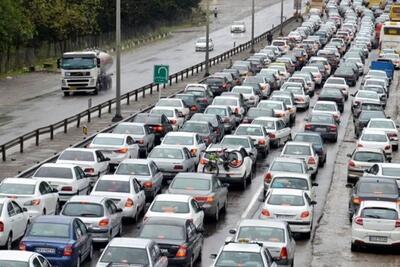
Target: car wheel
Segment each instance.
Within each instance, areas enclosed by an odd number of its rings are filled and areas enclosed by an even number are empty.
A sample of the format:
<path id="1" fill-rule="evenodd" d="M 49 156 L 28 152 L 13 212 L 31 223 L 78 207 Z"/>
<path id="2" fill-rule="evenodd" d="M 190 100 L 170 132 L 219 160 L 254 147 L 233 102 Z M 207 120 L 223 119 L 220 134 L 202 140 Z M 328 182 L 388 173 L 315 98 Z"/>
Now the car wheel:
<path id="1" fill-rule="evenodd" d="M 135 214 L 135 218 L 134 219 L 137 224 L 139 222 L 139 218 L 140 214 L 139 209 L 137 209 Z"/>
<path id="2" fill-rule="evenodd" d="M 217 222 L 219 221 L 219 214 L 220 210 L 218 205 L 217 204 L 216 211 L 216 212 L 214 216 L 214 221 Z"/>
<path id="3" fill-rule="evenodd" d="M 64 96 L 69 96 L 71 94 L 68 92 L 64 92 Z"/>
<path id="4" fill-rule="evenodd" d="M 46 209 L 44 207 L 43 212 L 42 216 L 43 215 L 46 215 Z"/>
<path id="5" fill-rule="evenodd" d="M 247 185 L 247 179 L 246 174 L 243 178 L 242 184 L 241 185 L 241 189 L 244 190 L 246 189 Z"/>
<path id="6" fill-rule="evenodd" d="M 119 228 L 119 230 L 117 236 L 120 237 L 122 236 L 122 231 L 123 225 L 122 227 L 122 223 L 121 221 Z"/>
<path id="7" fill-rule="evenodd" d="M 90 262 L 93 258 L 93 244 L 90 245 L 90 250 L 88 256 L 87 257 L 87 261 Z"/>
<path id="8" fill-rule="evenodd" d="M 352 252 L 356 252 L 360 250 L 359 246 L 353 243 L 351 243 L 351 250 Z"/>
<path id="9" fill-rule="evenodd" d="M 309 240 L 311 237 L 311 230 L 310 228 L 310 232 L 305 233 L 304 236 L 305 239 Z"/>
<path id="10" fill-rule="evenodd" d="M 223 210 L 225 213 L 227 212 L 228 202 L 227 198 L 224 203 Z"/>
<path id="11" fill-rule="evenodd" d="M 7 239 L 5 246 L 5 249 L 10 250 L 12 250 L 12 232 L 10 232 Z"/>
<path id="12" fill-rule="evenodd" d="M 250 172 L 250 173 L 247 178 L 248 180 L 248 184 L 251 184 L 254 177 L 253 172 Z"/>
<path id="13" fill-rule="evenodd" d="M 394 151 L 398 151 L 398 145 L 392 145 L 393 152 Z"/>

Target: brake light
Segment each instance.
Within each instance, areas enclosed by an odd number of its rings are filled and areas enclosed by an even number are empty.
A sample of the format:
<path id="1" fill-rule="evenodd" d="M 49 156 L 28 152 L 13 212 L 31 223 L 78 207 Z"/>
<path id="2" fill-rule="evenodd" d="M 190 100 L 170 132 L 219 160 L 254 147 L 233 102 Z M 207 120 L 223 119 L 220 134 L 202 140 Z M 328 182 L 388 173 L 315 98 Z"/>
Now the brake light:
<path id="1" fill-rule="evenodd" d="M 270 183 L 272 179 L 272 175 L 269 171 L 268 173 L 266 173 L 264 177 L 264 181 L 267 183 Z"/>
<path id="2" fill-rule="evenodd" d="M 361 198 L 357 197 L 354 197 L 352 201 L 354 205 L 355 204 L 359 205 L 361 202 L 362 201 Z"/>
<path id="3" fill-rule="evenodd" d="M 149 189 L 151 189 L 153 185 L 153 183 L 149 181 L 147 181 L 143 183 L 143 187 Z"/>
<path id="4" fill-rule="evenodd" d="M 266 209 L 262 209 L 261 213 L 263 216 L 270 217 L 271 216 L 269 211 Z"/>
<path id="5" fill-rule="evenodd" d="M 336 126 L 329 126 L 328 130 L 329 128 L 329 131 L 334 132 L 338 129 L 337 128 Z"/>
<path id="6" fill-rule="evenodd" d="M 191 108 L 191 111 L 195 112 L 196 110 L 197 112 L 197 108 L 194 104 Z"/>
<path id="7" fill-rule="evenodd" d="M 25 251 L 26 249 L 26 245 L 22 242 L 20 242 L 19 246 L 19 250 Z"/>
<path id="8" fill-rule="evenodd" d="M 311 130 L 312 129 L 312 125 L 308 123 L 306 123 L 304 127 L 306 131 L 307 130 Z"/>
<path id="9" fill-rule="evenodd" d="M 164 130 L 165 129 L 161 126 L 156 126 L 154 127 L 153 128 L 154 132 L 163 132 Z"/>
<path id="10" fill-rule="evenodd" d="M 72 256 L 73 254 L 73 247 L 70 245 L 68 245 L 64 247 L 63 256 Z"/>
<path id="11" fill-rule="evenodd" d="M 65 186 L 61 188 L 61 191 L 72 191 L 72 186 Z"/>
<path id="12" fill-rule="evenodd" d="M 139 142 L 139 144 L 144 144 L 144 140 L 142 139 L 140 139 Z"/>
<path id="13" fill-rule="evenodd" d="M 269 134 L 269 138 L 274 139 L 276 138 L 276 135 L 273 133 L 269 133 L 268 136 Z"/>
<path id="14" fill-rule="evenodd" d="M 316 164 L 316 161 L 314 157 L 310 157 L 308 160 L 308 164 Z"/>
<path id="15" fill-rule="evenodd" d="M 109 219 L 102 219 L 101 221 L 100 219 L 99 226 L 100 227 L 108 227 L 109 223 Z"/>
<path id="16" fill-rule="evenodd" d="M 4 232 L 4 223 L 2 222 L 0 222 L 0 232 Z"/>
<path id="17" fill-rule="evenodd" d="M 225 88 L 227 88 L 227 84 L 225 84 L 227 83 L 223 84 L 223 88 L 227 89 Z"/>
<path id="18" fill-rule="evenodd" d="M 386 135 L 390 138 L 394 138 L 397 137 L 397 134 L 395 133 L 389 133 Z"/>
<path id="19" fill-rule="evenodd" d="M 179 249 L 176 254 L 175 256 L 178 257 L 186 257 L 187 251 L 187 246 L 185 245 L 181 245 L 180 244 Z"/>
<path id="20" fill-rule="evenodd" d="M 400 220 L 396 220 L 395 225 L 396 228 L 400 227 Z"/>
<path id="21" fill-rule="evenodd" d="M 265 145 L 266 144 L 265 140 L 261 139 L 263 140 L 259 140 L 258 143 L 260 145 Z"/>
<path id="22" fill-rule="evenodd" d="M 356 217 L 354 220 L 355 223 L 362 226 L 363 224 L 363 218 L 359 217 Z"/>
<path id="23" fill-rule="evenodd" d="M 360 143 L 356 145 L 358 146 L 356 147 L 362 147 L 364 146 Z"/>
<path id="24" fill-rule="evenodd" d="M 239 108 L 235 108 L 235 113 L 238 114 L 239 114 L 240 111 Z"/>
<path id="25" fill-rule="evenodd" d="M 125 207 L 129 207 L 127 208 L 132 207 L 134 206 L 134 203 L 132 199 L 128 198 L 125 204 Z"/>
<path id="26" fill-rule="evenodd" d="M 183 165 L 174 165 L 174 170 L 182 170 L 183 169 Z"/>
<path id="27" fill-rule="evenodd" d="M 214 201 L 214 197 L 212 196 L 203 196 L 201 197 L 195 197 L 195 200 L 199 202 L 213 203 L 212 202 Z"/>
<path id="28" fill-rule="evenodd" d="M 119 149 L 115 152 L 119 153 L 124 154 L 122 153 L 127 153 L 128 152 L 128 148 L 124 147 Z"/>
<path id="29" fill-rule="evenodd" d="M 350 160 L 349 159 L 348 166 L 351 167 L 356 167 L 356 165 L 354 161 Z"/>
<path id="30" fill-rule="evenodd" d="M 282 260 L 286 260 L 288 257 L 288 255 L 286 247 L 282 247 L 280 252 L 279 259 Z"/>
<path id="31" fill-rule="evenodd" d="M 300 218 L 304 219 L 305 218 L 309 217 L 310 216 L 310 212 L 309 211 L 305 211 L 301 213 Z"/>
<path id="32" fill-rule="evenodd" d="M 94 168 L 85 168 L 84 171 L 86 173 L 94 173 L 95 172 Z"/>
<path id="33" fill-rule="evenodd" d="M 177 121 L 175 119 L 171 119 L 170 122 L 171 124 L 175 125 Z"/>

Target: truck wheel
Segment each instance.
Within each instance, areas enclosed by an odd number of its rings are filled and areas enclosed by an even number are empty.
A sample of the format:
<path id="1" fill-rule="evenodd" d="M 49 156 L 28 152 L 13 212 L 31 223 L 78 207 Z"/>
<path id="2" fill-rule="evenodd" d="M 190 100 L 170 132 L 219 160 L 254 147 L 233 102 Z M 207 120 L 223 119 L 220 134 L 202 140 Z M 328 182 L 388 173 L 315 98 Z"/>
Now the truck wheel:
<path id="1" fill-rule="evenodd" d="M 64 96 L 69 96 L 71 94 L 68 92 L 64 92 Z"/>

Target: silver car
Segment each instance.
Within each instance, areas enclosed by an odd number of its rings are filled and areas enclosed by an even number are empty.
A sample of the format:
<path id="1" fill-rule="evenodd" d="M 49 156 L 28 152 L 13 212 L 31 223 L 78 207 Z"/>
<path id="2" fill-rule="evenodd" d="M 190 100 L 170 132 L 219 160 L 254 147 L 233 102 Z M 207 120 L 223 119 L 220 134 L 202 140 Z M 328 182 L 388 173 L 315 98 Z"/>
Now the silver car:
<path id="1" fill-rule="evenodd" d="M 238 127 L 235 132 L 235 135 L 242 136 L 248 136 L 252 139 L 257 150 L 261 155 L 263 159 L 266 158 L 269 152 L 270 148 L 270 140 L 269 135 L 264 126 L 263 125 L 255 124 L 245 124 L 241 123 Z"/>
<path id="2" fill-rule="evenodd" d="M 112 200 L 104 197 L 96 196 L 74 196 L 64 205 L 60 215 L 64 216 L 77 217 L 87 226 L 92 235 L 93 242 L 109 242 L 114 237 L 122 234 L 122 209 L 117 207 Z"/>
<path id="3" fill-rule="evenodd" d="M 248 155 L 249 155 L 253 162 L 253 166 L 255 167 L 256 162 L 258 153 L 257 149 L 253 142 L 249 136 L 230 135 L 226 135 L 222 140 L 220 143 L 221 146 L 227 148 L 241 146 L 245 149 Z"/>
<path id="4" fill-rule="evenodd" d="M 219 115 L 222 119 L 224 123 L 225 134 L 226 133 L 231 133 L 236 127 L 236 117 L 233 112 L 231 108 L 228 106 L 215 105 L 211 105 L 206 108 L 206 109 L 204 113 L 207 114 L 212 114 Z"/>

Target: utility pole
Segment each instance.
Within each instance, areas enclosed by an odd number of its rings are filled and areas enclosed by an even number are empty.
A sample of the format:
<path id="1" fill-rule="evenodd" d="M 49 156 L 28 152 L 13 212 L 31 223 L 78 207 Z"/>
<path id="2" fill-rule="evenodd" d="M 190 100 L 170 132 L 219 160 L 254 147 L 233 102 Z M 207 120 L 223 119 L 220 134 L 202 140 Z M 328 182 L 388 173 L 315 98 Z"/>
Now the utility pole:
<path id="1" fill-rule="evenodd" d="M 123 119 L 121 113 L 121 81 L 120 79 L 121 73 L 120 64 L 121 66 L 120 57 L 120 53 L 121 31 L 121 0 L 116 0 L 116 112 L 113 118 L 112 117 L 112 122 L 117 122 L 122 120 Z"/>
<path id="2" fill-rule="evenodd" d="M 255 53 L 254 46 L 255 42 L 254 41 L 254 35 L 255 19 L 255 0 L 252 0 L 252 22 L 251 39 L 251 49 L 250 53 Z"/>
<path id="3" fill-rule="evenodd" d="M 280 32 L 280 36 L 283 36 L 283 0 L 281 0 L 281 17 Z"/>
<path id="4" fill-rule="evenodd" d="M 210 24 L 209 11 L 209 1 L 211 0 L 207 0 L 206 3 L 206 45 L 205 62 L 205 72 L 204 76 L 207 77 L 210 75 L 209 70 L 209 29 Z"/>

